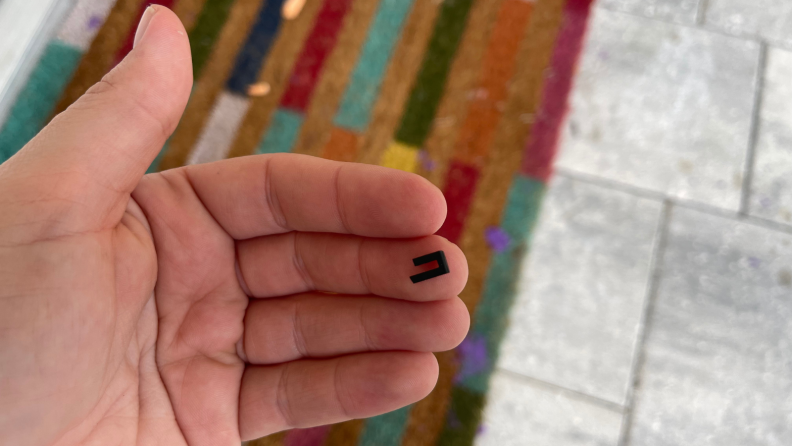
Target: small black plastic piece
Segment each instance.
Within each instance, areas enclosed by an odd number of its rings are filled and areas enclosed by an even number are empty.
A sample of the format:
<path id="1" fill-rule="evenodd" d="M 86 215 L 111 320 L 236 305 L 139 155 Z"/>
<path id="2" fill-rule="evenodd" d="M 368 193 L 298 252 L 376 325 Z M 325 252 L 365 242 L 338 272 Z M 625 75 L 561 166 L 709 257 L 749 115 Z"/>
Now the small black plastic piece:
<path id="1" fill-rule="evenodd" d="M 443 251 L 438 251 L 413 259 L 414 266 L 417 266 L 432 262 L 433 261 L 437 261 L 438 267 L 433 269 L 416 275 L 410 276 L 410 278 L 413 283 L 417 283 L 443 275 L 448 274 L 450 271 Z"/>

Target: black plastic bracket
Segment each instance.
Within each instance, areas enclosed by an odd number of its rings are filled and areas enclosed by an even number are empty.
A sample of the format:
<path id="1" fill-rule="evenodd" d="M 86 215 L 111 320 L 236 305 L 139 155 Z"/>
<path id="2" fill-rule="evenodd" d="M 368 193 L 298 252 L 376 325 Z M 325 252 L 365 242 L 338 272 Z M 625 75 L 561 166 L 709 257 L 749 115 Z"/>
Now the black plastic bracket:
<path id="1" fill-rule="evenodd" d="M 437 261 L 438 267 L 433 269 L 416 275 L 410 276 L 410 278 L 413 283 L 417 283 L 443 275 L 448 274 L 450 271 L 443 251 L 439 251 L 412 259 L 414 264 L 416 267 L 433 261 Z"/>

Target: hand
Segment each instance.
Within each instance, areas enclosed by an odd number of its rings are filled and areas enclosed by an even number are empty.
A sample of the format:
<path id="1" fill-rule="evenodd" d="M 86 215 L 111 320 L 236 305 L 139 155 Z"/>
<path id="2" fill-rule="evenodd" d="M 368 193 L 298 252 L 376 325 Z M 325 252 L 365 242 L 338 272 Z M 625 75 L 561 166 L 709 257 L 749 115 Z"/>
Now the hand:
<path id="1" fill-rule="evenodd" d="M 416 175 L 374 166 L 341 163 L 295 155 L 260 155 L 142 175 L 176 125 L 188 99 L 192 82 L 189 44 L 181 23 L 169 9 L 152 6 L 143 17 L 134 49 L 124 61 L 40 133 L 22 151 L 0 167 L 0 445 L 140 444 L 232 445 L 291 427 L 307 427 L 382 414 L 427 396 L 437 380 L 438 366 L 432 352 L 453 348 L 463 339 L 469 324 L 468 312 L 457 296 L 468 278 L 465 258 L 456 246 L 433 234 L 443 222 L 446 210 L 441 192 Z M 452 273 L 414 285 L 408 277 L 419 272 L 410 259 L 439 250 L 445 251 Z"/>

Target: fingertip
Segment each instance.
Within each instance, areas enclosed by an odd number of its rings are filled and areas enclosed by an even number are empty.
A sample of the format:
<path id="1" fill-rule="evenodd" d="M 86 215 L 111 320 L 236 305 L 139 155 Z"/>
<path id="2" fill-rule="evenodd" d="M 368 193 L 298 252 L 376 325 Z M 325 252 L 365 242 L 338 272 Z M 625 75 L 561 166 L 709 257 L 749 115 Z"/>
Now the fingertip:
<path id="1" fill-rule="evenodd" d="M 367 376 L 365 382 L 357 381 L 358 385 L 348 388 L 356 388 L 354 398 L 360 403 L 356 405 L 362 409 L 361 413 L 355 415 L 372 416 L 392 411 L 413 403 L 427 396 L 433 389 L 437 382 L 439 374 L 439 366 L 436 359 L 432 353 L 418 352 L 382 352 L 355 356 L 353 361 L 349 361 L 350 365 L 359 369 L 347 375 L 351 377 Z"/>
<path id="2" fill-rule="evenodd" d="M 426 352 L 400 352 L 400 356 L 399 361 L 395 361 L 388 366 L 392 368 L 394 376 L 395 391 L 400 393 L 410 400 L 407 403 L 402 405 L 411 404 L 424 398 L 433 390 L 437 382 L 439 375 L 439 365 L 434 354 Z"/>
<path id="3" fill-rule="evenodd" d="M 354 215 L 357 226 L 355 232 L 369 236 L 402 238 L 407 237 L 420 237 L 433 234 L 442 226 L 447 212 L 445 199 L 441 191 L 427 180 L 415 174 L 395 169 L 358 164 L 345 164 L 346 175 L 345 196 L 356 198 L 345 203 L 350 210 L 350 215 Z"/>
<path id="4" fill-rule="evenodd" d="M 466 257 L 464 253 L 460 247 L 441 236 L 434 236 L 440 238 L 443 242 L 444 248 L 444 252 L 450 271 L 453 272 L 453 281 L 449 286 L 448 292 L 452 296 L 458 296 L 464 289 L 467 283 L 469 276 L 469 269 Z"/>
<path id="5" fill-rule="evenodd" d="M 433 184 L 428 180 L 416 174 L 409 174 L 409 179 L 414 185 L 415 191 L 413 196 L 417 198 L 415 205 L 416 211 L 418 217 L 417 226 L 422 224 L 422 235 L 430 235 L 436 233 L 444 223 L 447 215 L 447 204 L 444 196 L 440 189 Z"/>
<path id="6" fill-rule="evenodd" d="M 436 316 L 433 326 L 441 328 L 437 331 L 438 351 L 446 351 L 457 347 L 465 338 L 469 330 L 471 321 L 470 314 L 465 304 L 458 296 L 454 298 L 443 301 L 437 303 L 441 305 L 441 311 Z"/>
<path id="7" fill-rule="evenodd" d="M 150 5 L 142 19 L 134 48 L 121 64 L 136 64 L 135 69 L 130 71 L 132 75 L 146 81 L 151 93 L 172 99 L 173 108 L 184 109 L 192 87 L 192 60 L 189 40 L 185 29 L 181 21 L 173 11 L 161 5 Z M 180 117 L 181 110 L 177 113 Z"/>
<path id="8" fill-rule="evenodd" d="M 137 29 L 133 51 L 152 45 L 173 43 L 183 47 L 186 45 L 189 51 L 189 40 L 185 29 L 179 17 L 172 11 L 168 8 L 161 5 L 154 4 L 148 6 L 142 17 Z"/>

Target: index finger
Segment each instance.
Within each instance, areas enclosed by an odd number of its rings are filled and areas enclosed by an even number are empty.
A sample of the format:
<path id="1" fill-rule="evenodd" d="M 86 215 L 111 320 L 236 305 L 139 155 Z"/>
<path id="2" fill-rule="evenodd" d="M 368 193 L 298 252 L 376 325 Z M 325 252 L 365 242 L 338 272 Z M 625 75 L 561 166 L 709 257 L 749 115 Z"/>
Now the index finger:
<path id="1" fill-rule="evenodd" d="M 442 193 L 432 184 L 418 175 L 377 166 L 333 161 L 298 154 L 273 154 L 250 156 L 185 167 L 185 173 L 200 200 L 221 226 L 236 240 L 291 231 L 344 233 L 370 237 L 404 238 L 430 235 L 438 230 L 446 216 L 446 204 Z"/>

